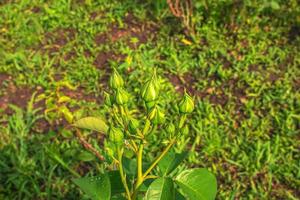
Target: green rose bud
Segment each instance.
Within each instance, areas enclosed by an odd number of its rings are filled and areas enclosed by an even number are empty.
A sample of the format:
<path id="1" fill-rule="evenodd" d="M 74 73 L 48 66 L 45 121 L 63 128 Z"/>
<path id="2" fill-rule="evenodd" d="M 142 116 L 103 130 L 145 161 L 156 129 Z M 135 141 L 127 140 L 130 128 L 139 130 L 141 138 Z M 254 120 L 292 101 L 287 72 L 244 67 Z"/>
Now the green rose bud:
<path id="1" fill-rule="evenodd" d="M 139 126 L 139 121 L 133 118 L 132 117 L 129 121 L 128 125 L 128 129 L 130 133 L 135 134 L 136 134 L 137 130 L 137 129 Z"/>
<path id="2" fill-rule="evenodd" d="M 110 127 L 108 132 L 109 136 L 109 138 L 114 144 L 118 145 L 122 145 L 124 141 L 124 135 L 121 129 L 113 127 Z"/>
<path id="3" fill-rule="evenodd" d="M 175 129 L 176 129 L 174 124 L 172 123 L 168 124 L 168 126 L 166 128 L 167 133 L 171 135 L 173 135 L 175 133 Z"/>
<path id="4" fill-rule="evenodd" d="M 141 93 L 141 94 L 144 101 L 149 102 L 156 100 L 158 95 L 156 89 L 155 85 L 153 81 L 154 80 L 149 80 L 149 82 L 148 80 L 142 88 Z"/>
<path id="5" fill-rule="evenodd" d="M 111 88 L 113 89 L 117 89 L 123 87 L 124 83 L 123 79 L 122 78 L 119 73 L 118 73 L 116 69 L 114 69 L 112 74 L 110 78 L 110 82 L 109 83 Z"/>
<path id="6" fill-rule="evenodd" d="M 180 101 L 179 106 L 179 111 L 182 113 L 191 113 L 194 109 L 194 102 L 192 97 L 190 97 L 185 91 L 185 93 L 182 100 Z"/>
<path id="7" fill-rule="evenodd" d="M 186 124 L 182 129 L 182 134 L 186 136 L 187 136 L 189 132 L 189 128 Z"/>
<path id="8" fill-rule="evenodd" d="M 128 94 L 124 89 L 120 88 L 118 89 L 117 90 L 115 96 L 115 100 L 118 105 L 122 105 L 127 103 L 129 99 L 129 95 Z"/>
<path id="9" fill-rule="evenodd" d="M 151 111 L 149 112 L 148 117 L 150 121 L 154 124 L 159 124 L 163 123 L 165 119 L 165 115 L 162 111 L 158 106 L 154 106 L 156 107 L 153 107 Z"/>

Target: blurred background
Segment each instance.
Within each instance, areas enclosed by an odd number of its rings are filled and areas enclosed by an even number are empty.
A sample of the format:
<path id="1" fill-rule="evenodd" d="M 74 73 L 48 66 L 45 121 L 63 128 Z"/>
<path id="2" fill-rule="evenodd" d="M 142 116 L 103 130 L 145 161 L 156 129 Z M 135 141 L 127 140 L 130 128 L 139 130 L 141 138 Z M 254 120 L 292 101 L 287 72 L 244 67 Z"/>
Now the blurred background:
<path id="1" fill-rule="evenodd" d="M 300 71 L 300 2 L 296 0 L 126 0 L 119 1 L 98 0 L 0 0 L 0 199 L 87 199 L 72 182 L 72 178 L 97 173 L 106 166 L 82 148 L 65 120 L 71 112 L 77 118 L 89 115 L 105 116 L 107 109 L 103 103 L 103 92 L 108 90 L 108 80 L 112 67 L 116 67 L 126 82 L 126 87 L 133 95 L 129 106 L 142 110 L 141 101 L 138 97 L 140 86 L 151 74 L 155 68 L 162 84 L 161 100 L 171 121 L 176 109 L 171 102 L 180 99 L 185 88 L 196 100 L 196 110 L 189 119 L 189 132 L 177 141 L 176 150 L 188 149 L 190 153 L 184 166 L 205 167 L 217 175 L 218 189 L 217 199 L 300 199 L 300 140 L 299 129 L 300 109 L 299 105 Z M 103 136 L 95 133 L 84 133 L 88 140 L 102 152 Z M 154 143 L 148 145 L 159 150 L 162 139 L 158 133 Z"/>

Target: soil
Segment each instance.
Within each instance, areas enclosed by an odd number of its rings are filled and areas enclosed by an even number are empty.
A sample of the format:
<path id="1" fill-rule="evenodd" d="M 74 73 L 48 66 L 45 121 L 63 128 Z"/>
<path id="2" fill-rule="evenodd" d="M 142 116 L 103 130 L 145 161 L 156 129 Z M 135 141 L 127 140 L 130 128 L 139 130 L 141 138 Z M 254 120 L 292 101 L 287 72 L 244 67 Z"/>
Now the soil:
<path id="1" fill-rule="evenodd" d="M 43 51 L 41 52 L 46 52 L 50 55 L 48 56 L 53 56 L 54 54 L 59 52 L 60 49 L 64 46 L 70 41 L 74 40 L 76 35 L 76 30 L 72 28 L 63 28 L 59 29 L 55 29 L 57 30 L 51 32 L 47 32 L 44 36 L 45 39 L 42 42 L 39 48 Z"/>
<path id="2" fill-rule="evenodd" d="M 89 93 L 91 94 L 86 94 L 85 89 L 83 87 L 79 87 L 75 90 L 71 90 L 67 88 L 63 88 L 59 91 L 65 95 L 73 99 L 82 100 L 89 102 L 95 102 L 100 103 L 101 101 L 100 97 L 96 97 L 95 94 Z"/>
<path id="3" fill-rule="evenodd" d="M 31 12 L 36 13 L 42 12 L 41 11 L 42 9 L 40 7 L 34 6 L 31 10 Z"/>
<path id="4" fill-rule="evenodd" d="M 289 36 L 289 42 L 292 42 L 297 39 L 298 36 L 299 38 L 300 34 L 300 25 L 295 25 L 291 26 L 291 27 L 288 34 Z"/>
<path id="5" fill-rule="evenodd" d="M 143 22 L 138 19 L 131 14 L 127 14 L 124 19 L 124 28 L 120 28 L 117 24 L 113 24 L 109 27 L 107 32 L 96 35 L 95 40 L 96 44 L 99 45 L 108 42 L 115 42 L 121 39 L 124 39 L 128 45 L 132 48 L 135 48 L 141 44 L 145 43 L 149 40 L 153 39 L 155 36 L 154 32 L 157 32 L 158 28 L 153 24 Z M 131 40 L 133 37 L 138 39 L 137 43 L 135 44 L 132 43 Z"/>
<path id="6" fill-rule="evenodd" d="M 3 83 L 8 81 L 11 80 L 11 76 L 10 76 L 7 74 L 0 74 L 0 87 L 1 87 Z"/>
<path id="7" fill-rule="evenodd" d="M 109 69 L 108 62 L 109 64 L 109 60 L 113 60 L 119 62 L 123 61 L 124 60 L 126 56 L 121 54 L 119 54 L 119 55 L 111 51 L 107 52 L 101 52 L 97 55 L 95 61 L 94 59 L 94 64 L 98 69 L 107 70 Z"/>
<path id="8" fill-rule="evenodd" d="M 72 50 L 71 51 L 66 53 L 64 56 L 64 60 L 67 61 L 72 59 L 75 58 L 76 54 L 75 50 L 74 49 Z"/>
<path id="9" fill-rule="evenodd" d="M 27 104 L 30 99 L 32 95 L 34 90 L 33 90 L 30 88 L 25 86 L 21 87 L 17 87 L 10 83 L 8 87 L 1 93 L 0 98 L 0 108 L 7 114 L 12 114 L 13 111 L 9 108 L 9 104 L 12 104 L 24 109 L 26 108 Z"/>
<path id="10" fill-rule="evenodd" d="M 244 82 L 241 87 L 237 87 L 239 80 L 237 79 L 231 79 L 225 82 L 221 85 L 215 88 L 209 87 L 201 91 L 200 91 L 195 88 L 195 84 L 198 80 L 190 73 L 186 73 L 180 78 L 179 76 L 172 74 L 168 74 L 166 75 L 175 88 L 176 91 L 183 94 L 185 88 L 188 93 L 201 99 L 208 97 L 209 100 L 212 104 L 217 105 L 225 106 L 228 102 L 229 98 L 224 91 L 229 91 L 231 92 L 236 105 L 236 110 L 238 114 L 242 115 L 242 110 L 243 104 L 247 99 L 246 90 L 248 86 Z M 210 82 L 216 79 L 216 77 L 211 77 Z"/>

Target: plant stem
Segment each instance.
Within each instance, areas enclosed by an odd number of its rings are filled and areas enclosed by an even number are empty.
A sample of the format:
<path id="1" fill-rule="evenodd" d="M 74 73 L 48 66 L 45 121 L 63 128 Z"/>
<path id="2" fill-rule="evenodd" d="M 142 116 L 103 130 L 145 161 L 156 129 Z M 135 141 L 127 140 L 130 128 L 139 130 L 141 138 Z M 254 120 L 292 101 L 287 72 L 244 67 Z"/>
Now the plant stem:
<path id="1" fill-rule="evenodd" d="M 137 157 L 137 182 L 136 184 L 138 187 L 143 180 L 142 177 L 143 179 L 142 164 L 142 157 L 143 149 L 144 145 L 142 143 L 139 148 L 138 154 Z"/>
<path id="2" fill-rule="evenodd" d="M 100 161 L 104 161 L 105 159 L 90 143 L 85 140 L 83 136 L 79 130 L 78 128 L 76 131 L 76 135 L 78 138 L 82 146 L 87 150 L 94 154 Z"/>
<path id="3" fill-rule="evenodd" d="M 173 138 L 168 145 L 163 151 L 155 160 L 151 165 L 146 171 L 145 173 L 141 175 L 140 173 L 142 173 L 142 160 L 139 161 L 139 154 L 142 154 L 143 143 L 140 147 L 138 155 L 138 173 L 137 182 L 136 182 L 134 190 L 132 194 L 132 200 L 135 200 L 137 195 L 138 189 L 139 187 L 147 177 L 150 178 L 146 175 L 148 175 L 158 163 L 165 155 L 170 149 L 172 147 L 176 140 L 175 139 L 177 138 Z M 140 168 L 139 170 L 139 166 L 140 164 Z M 142 149 L 141 147 L 142 145 Z M 152 177 L 151 175 L 150 177 Z"/>
<path id="4" fill-rule="evenodd" d="M 117 150 L 119 165 L 118 163 L 119 169 L 119 170 L 122 182 L 124 186 L 128 200 L 131 200 L 131 197 L 129 189 L 127 184 L 126 177 L 123 170 L 122 161 L 122 153 L 120 148 L 118 146 Z"/>
<path id="5" fill-rule="evenodd" d="M 152 170 L 165 155 L 170 149 L 172 147 L 176 140 L 175 139 L 177 138 L 173 138 L 168 145 L 163 151 L 155 160 L 151 165 L 146 171 L 143 175 L 143 181 L 145 178 Z"/>

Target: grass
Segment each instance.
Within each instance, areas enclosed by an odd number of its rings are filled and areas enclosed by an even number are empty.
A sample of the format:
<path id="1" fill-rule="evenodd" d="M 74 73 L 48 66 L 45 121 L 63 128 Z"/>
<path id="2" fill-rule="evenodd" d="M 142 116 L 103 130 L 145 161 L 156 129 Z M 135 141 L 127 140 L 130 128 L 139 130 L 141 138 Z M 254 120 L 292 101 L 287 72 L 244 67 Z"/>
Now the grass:
<path id="1" fill-rule="evenodd" d="M 180 21 L 170 14 L 165 1 L 96 1 L 74 1 L 10 0 L 0 2 L 0 184 L 0 199 L 71 199 L 86 198 L 70 180 L 75 177 L 100 172 L 106 164 L 97 164 L 96 158 L 82 149 L 60 114 L 51 108 L 58 106 L 67 106 L 78 118 L 89 115 L 105 115 L 106 109 L 103 105 L 103 91 L 107 89 L 107 81 L 112 67 L 117 67 L 126 80 L 131 92 L 138 93 L 140 84 L 148 77 L 155 67 L 164 85 L 162 94 L 168 99 L 163 103 L 172 114 L 177 108 L 169 104 L 174 98 L 178 99 L 185 87 L 197 100 L 196 110 L 189 120 L 190 127 L 188 135 L 192 137 L 188 141 L 185 136 L 177 143 L 177 150 L 186 147 L 192 151 L 186 162 L 186 166 L 205 166 L 216 174 L 219 186 L 217 199 L 300 199 L 299 107 L 300 25 L 300 4 L 296 1 L 273 1 L 269 4 L 265 1 L 258 0 L 241 3 L 232 3 L 232 1 L 211 1 L 206 5 L 200 2 L 195 4 L 194 20 L 196 36 L 194 41 L 184 33 Z M 95 145 L 101 143 L 101 136 L 91 133 L 90 138 Z M 57 103 L 61 96 L 71 97 L 67 102 Z M 130 102 L 135 107 L 140 100 Z M 157 144 L 161 142 L 158 135 Z M 36 95 L 30 100 L 35 91 Z"/>

